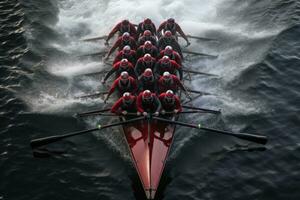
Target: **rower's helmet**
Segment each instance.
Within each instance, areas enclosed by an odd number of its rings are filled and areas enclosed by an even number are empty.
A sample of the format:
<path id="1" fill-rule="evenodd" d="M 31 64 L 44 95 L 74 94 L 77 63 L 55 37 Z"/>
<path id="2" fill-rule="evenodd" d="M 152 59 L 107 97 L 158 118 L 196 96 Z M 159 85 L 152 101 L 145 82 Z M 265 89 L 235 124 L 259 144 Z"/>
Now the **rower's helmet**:
<path id="1" fill-rule="evenodd" d="M 122 38 L 122 40 L 127 41 L 130 39 L 130 34 L 128 32 L 124 32 L 126 33 L 123 33 Z"/>
<path id="2" fill-rule="evenodd" d="M 143 34 L 143 36 L 148 37 L 150 37 L 152 35 L 151 31 L 147 30 L 145 30 Z"/>
<path id="3" fill-rule="evenodd" d="M 164 33 L 165 37 L 169 38 L 172 37 L 172 32 L 171 31 L 167 31 Z"/>
<path id="4" fill-rule="evenodd" d="M 133 99 L 130 93 L 129 92 L 125 92 L 123 95 L 123 102 L 127 104 L 134 102 L 133 101 Z"/>
<path id="5" fill-rule="evenodd" d="M 171 79 L 171 74 L 170 73 L 166 71 L 166 72 L 163 73 L 163 81 L 166 82 L 170 81 Z"/>
<path id="6" fill-rule="evenodd" d="M 150 90 L 145 90 L 142 94 L 142 96 L 143 100 L 148 101 L 152 101 L 153 97 L 152 98 L 152 94 Z"/>
<path id="7" fill-rule="evenodd" d="M 171 55 L 173 50 L 174 49 L 170 46 L 166 46 L 165 48 L 165 52 L 167 55 Z"/>
<path id="8" fill-rule="evenodd" d="M 151 69 L 152 68 L 149 68 L 145 69 L 145 70 L 143 74 L 144 77 L 149 77 L 147 78 L 153 77 L 153 73 Z"/>
<path id="9" fill-rule="evenodd" d="M 126 59 L 122 59 L 120 62 L 120 67 L 123 68 L 127 68 L 129 64 L 128 60 Z"/>
<path id="10" fill-rule="evenodd" d="M 175 23 L 175 19 L 173 18 L 169 18 L 167 21 L 167 23 L 172 24 L 174 24 Z"/>
<path id="11" fill-rule="evenodd" d="M 126 19 L 122 21 L 122 25 L 127 26 L 128 26 L 130 22 L 128 22 L 130 21 Z"/>
<path id="12" fill-rule="evenodd" d="M 129 45 L 125 45 L 127 46 L 124 46 L 123 51 L 125 54 L 129 54 L 131 50 L 131 47 Z"/>
<path id="13" fill-rule="evenodd" d="M 152 23 L 151 19 L 147 18 L 145 19 L 144 20 L 144 24 L 149 24 L 147 25 L 151 24 L 152 24 Z"/>
<path id="14" fill-rule="evenodd" d="M 145 54 L 143 57 L 143 61 L 147 63 L 151 62 L 152 60 L 152 56 L 149 54 Z"/>
<path id="15" fill-rule="evenodd" d="M 169 65 L 170 63 L 170 58 L 167 56 L 163 56 L 163 58 L 161 60 L 162 65 Z"/>
<path id="16" fill-rule="evenodd" d="M 146 41 L 144 44 L 145 48 L 147 49 L 151 49 L 153 45 L 152 45 L 151 41 Z"/>
<path id="17" fill-rule="evenodd" d="M 125 72 L 122 72 L 120 76 L 122 80 L 128 80 L 129 76 L 128 72 L 124 71 Z"/>

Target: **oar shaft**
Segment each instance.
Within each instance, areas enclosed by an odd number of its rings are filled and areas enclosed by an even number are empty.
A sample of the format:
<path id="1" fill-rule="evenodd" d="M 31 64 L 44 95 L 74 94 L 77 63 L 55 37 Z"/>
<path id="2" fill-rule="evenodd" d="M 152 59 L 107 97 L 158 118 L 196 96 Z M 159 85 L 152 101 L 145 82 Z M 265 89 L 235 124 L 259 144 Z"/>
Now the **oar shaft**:
<path id="1" fill-rule="evenodd" d="M 196 110 L 209 112 L 217 114 L 220 114 L 222 112 L 219 110 L 214 110 L 203 108 L 194 107 L 190 106 L 183 105 L 182 107 L 188 109 Z"/>

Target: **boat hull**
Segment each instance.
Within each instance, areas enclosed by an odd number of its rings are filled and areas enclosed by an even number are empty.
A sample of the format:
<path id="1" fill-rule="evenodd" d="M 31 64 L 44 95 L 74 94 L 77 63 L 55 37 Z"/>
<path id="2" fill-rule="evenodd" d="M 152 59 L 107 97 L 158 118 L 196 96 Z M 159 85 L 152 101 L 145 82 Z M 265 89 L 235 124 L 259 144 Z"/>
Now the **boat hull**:
<path id="1" fill-rule="evenodd" d="M 155 120 L 144 120 L 132 125 L 127 125 L 123 126 L 123 130 L 131 155 L 131 157 L 144 189 L 146 195 L 148 199 L 154 199 L 165 165 L 173 141 L 175 130 L 175 126 L 166 123 L 158 122 Z"/>

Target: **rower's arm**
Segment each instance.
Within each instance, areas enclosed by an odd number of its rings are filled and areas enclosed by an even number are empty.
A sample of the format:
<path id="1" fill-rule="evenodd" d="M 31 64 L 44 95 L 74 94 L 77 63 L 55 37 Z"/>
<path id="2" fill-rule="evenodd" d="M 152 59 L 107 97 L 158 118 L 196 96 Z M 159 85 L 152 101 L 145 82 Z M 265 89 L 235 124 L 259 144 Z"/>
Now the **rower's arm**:
<path id="1" fill-rule="evenodd" d="M 115 67 L 113 67 L 105 76 L 103 80 L 104 81 L 106 81 L 111 75 L 117 71 Z"/>
<path id="2" fill-rule="evenodd" d="M 175 104 L 176 108 L 180 113 L 182 111 L 182 107 L 179 99 L 176 95 L 175 97 Z"/>
<path id="3" fill-rule="evenodd" d="M 165 25 L 166 22 L 163 22 L 159 27 L 157 30 L 157 33 L 159 33 L 164 29 Z"/>
<path id="4" fill-rule="evenodd" d="M 176 68 L 179 73 L 180 80 L 183 80 L 183 72 L 182 67 L 180 67 L 175 61 L 174 64 Z"/>
<path id="5" fill-rule="evenodd" d="M 118 32 L 120 25 L 121 24 L 117 24 L 112 30 L 107 37 L 106 41 L 108 42 L 114 35 L 114 34 Z"/>
<path id="6" fill-rule="evenodd" d="M 110 58 L 108 57 L 117 49 L 121 42 L 121 38 L 119 38 L 114 44 L 109 51 L 106 57 L 106 58 Z"/>
<path id="7" fill-rule="evenodd" d="M 143 113 L 144 111 L 142 104 L 142 99 L 141 95 L 139 95 L 136 102 L 137 106 L 137 108 L 138 112 Z"/>
<path id="8" fill-rule="evenodd" d="M 189 42 L 188 38 L 187 37 L 181 28 L 177 23 L 176 26 L 176 31 L 187 41 L 185 42 Z"/>
<path id="9" fill-rule="evenodd" d="M 122 98 L 121 98 L 112 106 L 111 111 L 113 113 L 117 113 L 117 112 L 119 109 L 122 103 Z"/>
<path id="10" fill-rule="evenodd" d="M 155 103 L 157 104 L 157 108 L 155 112 L 160 112 L 160 111 L 162 107 L 161 103 L 158 97 L 155 98 Z"/>

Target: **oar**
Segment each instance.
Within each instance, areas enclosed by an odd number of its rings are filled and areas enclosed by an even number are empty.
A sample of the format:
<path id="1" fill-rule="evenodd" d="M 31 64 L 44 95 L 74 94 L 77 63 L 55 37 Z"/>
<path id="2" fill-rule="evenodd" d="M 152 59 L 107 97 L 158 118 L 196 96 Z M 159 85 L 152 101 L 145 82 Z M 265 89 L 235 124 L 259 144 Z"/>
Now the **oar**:
<path id="1" fill-rule="evenodd" d="M 221 110 L 213 110 L 204 108 L 200 108 L 196 107 L 183 105 L 182 107 L 188 109 L 196 110 L 210 112 L 216 114 L 221 114 Z"/>
<path id="2" fill-rule="evenodd" d="M 199 56 L 203 56 L 207 57 L 216 58 L 219 56 L 217 55 L 211 55 L 202 53 L 196 52 L 185 50 L 184 50 L 181 52 L 188 54 L 196 55 Z"/>
<path id="3" fill-rule="evenodd" d="M 196 110 L 192 111 L 184 111 L 176 113 L 172 112 L 166 112 L 163 114 L 162 112 L 162 115 L 166 115 L 177 114 L 177 115 L 184 114 L 191 114 L 200 113 L 205 114 L 203 113 L 216 114 L 220 114 L 218 113 L 213 112 L 209 111 L 205 111 Z"/>
<path id="4" fill-rule="evenodd" d="M 198 71 L 195 71 L 187 69 L 183 69 L 183 73 L 184 72 L 195 74 L 201 75 L 214 76 L 218 76 L 218 75 L 207 73 L 202 72 Z"/>
<path id="5" fill-rule="evenodd" d="M 107 38 L 107 35 L 105 35 L 103 36 L 91 38 L 83 39 L 80 41 L 89 42 L 98 40 L 102 40 Z"/>
<path id="6" fill-rule="evenodd" d="M 102 74 L 105 74 L 109 72 L 110 71 L 105 70 L 103 71 L 97 72 L 89 73 L 78 75 L 79 76 L 94 76 Z"/>
<path id="7" fill-rule="evenodd" d="M 188 92 L 197 94 L 206 95 L 213 95 L 210 93 L 199 91 L 188 89 L 187 90 Z"/>
<path id="8" fill-rule="evenodd" d="M 32 148 L 33 149 L 42 146 L 50 144 L 64 139 L 67 138 L 71 137 L 88 133 L 93 132 L 99 130 L 105 129 L 111 127 L 128 124 L 144 119 L 144 117 L 140 117 L 138 118 L 129 120 L 121 122 L 114 123 L 105 125 L 101 125 L 99 124 L 96 128 L 80 131 L 68 133 L 66 134 L 53 136 L 42 138 L 31 140 L 30 144 Z"/>
<path id="9" fill-rule="evenodd" d="M 196 125 L 182 122 L 174 121 L 158 117 L 153 117 L 153 119 L 157 119 L 156 120 L 168 123 L 175 124 L 187 127 L 204 130 L 206 131 L 218 133 L 235 137 L 240 139 L 249 141 L 261 144 L 266 144 L 267 142 L 267 137 L 265 136 L 252 134 L 246 133 L 237 133 L 226 131 L 215 129 L 205 127 L 201 126 L 201 124 Z"/>
<path id="10" fill-rule="evenodd" d="M 106 51 L 100 51 L 102 52 L 97 52 L 83 55 L 79 55 L 78 57 L 84 57 L 99 56 L 103 56 L 108 52 Z"/>
<path id="11" fill-rule="evenodd" d="M 91 111 L 86 112 L 82 113 L 77 113 L 76 116 L 83 117 L 81 116 L 86 116 L 90 115 L 95 114 L 106 112 L 112 110 L 110 108 L 106 108 L 104 109 L 103 109 Z"/>
<path id="12" fill-rule="evenodd" d="M 75 97 L 75 99 L 79 99 L 88 98 L 96 97 L 106 94 L 108 94 L 108 92 L 106 91 L 102 92 L 100 92 L 93 94 L 86 95 L 77 97 Z"/>
<path id="13" fill-rule="evenodd" d="M 219 41 L 217 39 L 211 38 L 200 37 L 198 36 L 187 35 L 188 38 L 197 39 L 197 40 L 210 41 Z"/>

